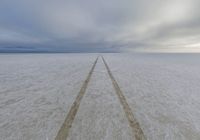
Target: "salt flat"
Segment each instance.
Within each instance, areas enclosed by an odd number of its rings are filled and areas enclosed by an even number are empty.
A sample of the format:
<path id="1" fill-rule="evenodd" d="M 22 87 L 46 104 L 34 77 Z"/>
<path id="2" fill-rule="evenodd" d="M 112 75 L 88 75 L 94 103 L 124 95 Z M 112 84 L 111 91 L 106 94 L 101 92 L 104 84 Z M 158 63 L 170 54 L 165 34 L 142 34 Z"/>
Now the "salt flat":
<path id="1" fill-rule="evenodd" d="M 75 119 L 69 135 L 69 140 L 81 140 L 79 139 L 90 140 L 131 140 L 132 138 L 131 130 L 130 128 L 124 112 L 117 96 L 114 90 L 110 79 L 101 58 L 98 61 L 91 80 L 88 86 L 88 90 L 87 90 L 83 99 L 81 102 L 80 107 Z"/>
<path id="2" fill-rule="evenodd" d="M 0 55 L 0 139 L 5 140 L 54 140 L 68 113 L 72 105 L 98 54 L 8 54 L 4 55 Z M 132 111 L 145 135 L 148 140 L 200 140 L 200 98 L 200 54 L 102 54 L 107 62 Z M 113 87 L 111 80 L 101 59 L 99 59 L 93 73 L 85 94 L 81 102 L 69 133 L 68 139 L 73 140 L 103 139 L 108 140 L 116 139 L 120 140 L 129 139 L 133 139 L 127 118 Z"/>
<path id="3" fill-rule="evenodd" d="M 66 115 L 70 108 L 73 101 L 78 93 L 79 89 L 85 78 L 97 55 L 65 54 L 22 54 L 10 55 L 0 55 L 0 140 L 53 140 L 58 130 L 62 124 Z"/>
<path id="4" fill-rule="evenodd" d="M 125 54 L 113 54 L 111 55 L 104 55 L 105 59 L 107 60 L 110 67 L 126 98 L 141 126 L 148 140 L 200 140 L 200 72 L 200 55 L 198 54 Z"/>

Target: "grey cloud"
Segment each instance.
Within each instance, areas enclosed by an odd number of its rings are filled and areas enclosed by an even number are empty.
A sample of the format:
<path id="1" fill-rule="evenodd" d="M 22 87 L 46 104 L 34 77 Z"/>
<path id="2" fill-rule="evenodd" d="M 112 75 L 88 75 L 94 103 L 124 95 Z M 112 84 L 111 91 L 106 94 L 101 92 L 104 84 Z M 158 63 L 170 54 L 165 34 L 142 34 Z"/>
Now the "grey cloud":
<path id="1" fill-rule="evenodd" d="M 182 47 L 193 46 L 196 44 L 200 44 L 199 38 L 200 28 L 200 16 L 199 7 L 200 3 L 196 0 L 170 0 L 166 1 L 154 0 L 150 1 L 144 0 L 104 0 L 100 1 L 94 0 L 36 0 L 20 0 L 16 1 L 8 0 L 2 0 L 0 3 L 0 52 L 2 48 L 12 48 L 17 45 L 16 49 L 20 46 L 30 48 L 34 46 L 34 49 L 50 51 L 83 52 L 118 52 L 144 50 L 149 50 L 153 51 L 160 48 L 171 49 L 171 48 L 182 49 Z"/>

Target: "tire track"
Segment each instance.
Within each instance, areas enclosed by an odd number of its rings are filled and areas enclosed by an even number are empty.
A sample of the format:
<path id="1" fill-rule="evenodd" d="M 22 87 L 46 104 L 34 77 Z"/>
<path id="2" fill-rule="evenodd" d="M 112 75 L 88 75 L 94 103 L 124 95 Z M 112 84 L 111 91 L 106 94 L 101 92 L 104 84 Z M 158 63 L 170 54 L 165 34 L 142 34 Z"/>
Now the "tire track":
<path id="1" fill-rule="evenodd" d="M 80 104 L 81 101 L 84 95 L 87 88 L 88 84 L 90 80 L 95 67 L 98 60 L 98 57 L 97 57 L 89 73 L 80 90 L 79 93 L 71 107 L 71 108 L 65 120 L 57 134 L 56 138 L 54 139 L 57 140 L 66 140 L 68 136 L 70 128 L 71 128 L 73 121 L 79 108 Z"/>
<path id="2" fill-rule="evenodd" d="M 134 116 L 129 105 L 128 104 L 125 97 L 122 92 L 117 82 L 112 74 L 112 73 L 109 68 L 104 58 L 103 57 L 102 55 L 101 57 L 102 59 L 106 68 L 113 85 L 113 86 L 120 101 L 121 105 L 122 105 L 125 112 L 127 118 L 129 122 L 129 124 L 132 129 L 133 136 L 135 140 L 146 140 L 145 136 L 140 126 L 140 125 Z"/>

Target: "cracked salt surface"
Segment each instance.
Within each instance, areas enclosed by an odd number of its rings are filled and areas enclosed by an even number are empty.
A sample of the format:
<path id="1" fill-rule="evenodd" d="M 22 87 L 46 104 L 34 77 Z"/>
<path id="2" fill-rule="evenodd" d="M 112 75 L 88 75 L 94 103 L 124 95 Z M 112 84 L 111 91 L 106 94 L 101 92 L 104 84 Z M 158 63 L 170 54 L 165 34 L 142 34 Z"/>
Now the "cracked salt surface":
<path id="1" fill-rule="evenodd" d="M 81 140 L 79 139 L 88 140 L 133 140 L 133 139 L 127 118 L 113 87 L 110 79 L 107 72 L 105 73 L 100 72 L 106 70 L 101 58 L 100 57 L 93 73 L 86 92 L 81 102 L 80 107 L 76 116 L 69 135 L 68 139 L 71 140 Z"/>
<path id="2" fill-rule="evenodd" d="M 200 72 L 200 54 L 114 54 L 106 55 L 105 53 L 104 57 L 111 69 L 118 69 L 113 74 L 125 95 L 129 104 L 130 105 L 146 136 L 150 140 L 200 140 Z"/>
<path id="3" fill-rule="evenodd" d="M 81 86 L 98 54 L 7 54 L 5 55 L 0 55 L 0 139 L 5 140 L 42 140 L 46 139 L 50 140 L 54 139 L 79 91 Z M 146 136 L 148 140 L 200 140 L 200 98 L 200 54 L 103 54 L 114 76 L 125 96 L 127 101 Z M 111 139 L 116 137 L 119 139 L 130 139 L 128 125 L 126 118 L 111 84 L 103 66 L 99 63 L 93 74 L 93 75 L 76 117 L 71 130 L 71 138 L 79 139 L 84 138 Z M 85 125 L 87 129 L 83 129 Z"/>
<path id="4" fill-rule="evenodd" d="M 58 130 L 63 122 L 65 117 L 78 93 L 81 86 L 92 64 L 96 57 L 96 55 L 66 54 L 19 54 L 15 55 L 10 54 L 0 55 L 0 139 L 3 140 L 45 140 L 43 139 L 54 140 Z"/>

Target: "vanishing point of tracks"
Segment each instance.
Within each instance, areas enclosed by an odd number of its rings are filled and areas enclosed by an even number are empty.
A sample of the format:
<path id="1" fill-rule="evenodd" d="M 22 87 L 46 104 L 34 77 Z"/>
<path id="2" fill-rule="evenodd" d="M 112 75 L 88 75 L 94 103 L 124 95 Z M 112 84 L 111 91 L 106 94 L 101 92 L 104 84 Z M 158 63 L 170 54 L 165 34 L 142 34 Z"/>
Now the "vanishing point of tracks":
<path id="1" fill-rule="evenodd" d="M 133 136 L 133 140 L 146 140 L 145 136 L 138 122 L 134 116 L 127 102 L 125 97 L 113 75 L 108 65 L 103 57 L 103 56 L 101 57 L 103 61 L 108 73 L 111 80 L 116 93 L 122 106 L 128 120 Z M 67 140 L 68 134 L 69 136 L 69 131 L 72 126 L 72 124 L 74 120 L 80 105 L 80 103 L 85 93 L 89 82 L 96 65 L 99 58 L 100 57 L 97 57 L 89 73 L 80 90 L 79 93 L 71 107 L 69 113 L 68 113 L 66 118 L 59 131 L 58 132 L 56 137 L 55 140 Z"/>

